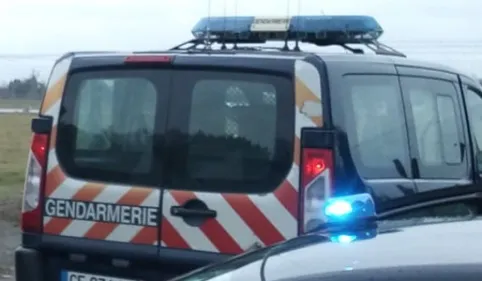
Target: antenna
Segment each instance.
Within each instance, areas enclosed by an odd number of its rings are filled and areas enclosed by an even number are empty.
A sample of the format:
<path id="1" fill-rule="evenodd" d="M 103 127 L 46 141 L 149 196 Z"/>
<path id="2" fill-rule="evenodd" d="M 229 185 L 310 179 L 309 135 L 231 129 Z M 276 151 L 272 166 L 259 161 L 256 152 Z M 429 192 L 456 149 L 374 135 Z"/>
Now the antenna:
<path id="1" fill-rule="evenodd" d="M 238 27 L 237 23 L 238 17 L 238 0 L 234 0 L 234 8 L 235 20 L 235 24 L 234 26 Z M 237 43 L 237 41 L 239 34 L 237 31 L 235 34 L 235 37 L 233 47 L 232 49 L 235 50 L 238 48 Z"/>
<path id="2" fill-rule="evenodd" d="M 208 23 L 206 27 L 206 35 L 205 42 L 206 40 L 205 49 L 211 49 L 211 36 L 210 32 L 211 20 L 211 0 L 208 0 Z"/>
<path id="3" fill-rule="evenodd" d="M 226 34 L 226 20 L 227 4 L 226 0 L 224 0 L 223 7 L 224 20 L 223 21 L 223 29 L 225 34 L 223 36 L 221 48 L 221 50 L 223 50 L 227 49 L 225 40 Z"/>
<path id="4" fill-rule="evenodd" d="M 299 32 L 297 32 L 296 36 L 294 51 L 300 51 L 299 44 Z M 299 18 L 301 11 L 301 1 L 303 0 L 298 0 L 298 9 L 297 14 L 298 16 L 297 21 L 297 25 L 299 25 L 299 22 L 300 18 Z"/>
<path id="5" fill-rule="evenodd" d="M 284 51 L 289 51 L 288 40 L 288 36 L 289 32 L 286 32 L 285 43 L 282 49 Z M 289 18 L 290 14 L 290 0 L 287 0 L 286 7 L 287 5 L 286 17 Z"/>

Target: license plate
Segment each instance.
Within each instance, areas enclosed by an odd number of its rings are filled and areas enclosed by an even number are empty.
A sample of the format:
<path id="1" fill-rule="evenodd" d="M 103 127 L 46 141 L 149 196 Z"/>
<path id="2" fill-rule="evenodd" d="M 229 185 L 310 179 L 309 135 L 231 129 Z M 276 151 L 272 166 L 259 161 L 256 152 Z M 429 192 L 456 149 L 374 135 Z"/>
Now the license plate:
<path id="1" fill-rule="evenodd" d="M 68 271 L 62 271 L 61 274 L 61 281 L 137 281 L 132 279 L 127 279 L 115 277 L 101 275 L 97 275 L 78 272 Z"/>

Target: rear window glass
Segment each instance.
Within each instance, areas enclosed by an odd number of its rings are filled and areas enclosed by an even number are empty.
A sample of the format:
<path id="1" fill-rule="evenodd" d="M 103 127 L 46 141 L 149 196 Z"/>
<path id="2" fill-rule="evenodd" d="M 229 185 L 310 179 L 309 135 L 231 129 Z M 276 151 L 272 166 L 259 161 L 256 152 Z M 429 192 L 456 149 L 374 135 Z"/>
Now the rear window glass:
<path id="1" fill-rule="evenodd" d="M 155 186 L 168 184 L 169 188 L 206 191 L 211 190 L 233 192 L 261 192 L 275 189 L 286 176 L 292 162 L 294 120 L 292 87 L 290 79 L 259 74 L 196 71 L 140 70 L 114 70 L 110 71 L 81 72 L 72 75 L 69 81 L 59 122 L 57 148 L 59 161 L 69 175 L 75 177 L 93 180 Z"/>
<path id="2" fill-rule="evenodd" d="M 385 75 L 349 75 L 344 78 L 346 82 L 346 105 L 345 112 L 350 146 L 350 150 L 361 175 L 366 178 L 399 178 L 404 176 L 403 174 L 408 172 L 409 158 L 407 134 L 401 95 L 397 77 Z"/>
<path id="3" fill-rule="evenodd" d="M 106 71 L 84 72 L 73 74 L 69 79 L 59 119 L 57 146 L 57 153 L 59 161 L 67 173 L 74 177 L 101 181 L 153 185 L 161 184 L 155 174 L 162 171 L 161 163 L 158 159 L 163 139 L 162 129 L 166 118 L 158 111 L 163 111 L 167 100 L 166 89 L 168 82 L 167 74 L 163 71 L 154 72 L 142 70 L 131 70 L 129 71 Z"/>
<path id="4" fill-rule="evenodd" d="M 172 157 L 172 188 L 204 190 L 222 190 L 232 192 L 265 192 L 275 189 L 285 178 L 292 163 L 294 128 L 294 102 L 293 87 L 289 79 L 274 76 L 243 73 L 227 73 L 202 71 L 181 72 L 174 76 L 174 93 L 190 93 L 189 99 L 176 99 L 172 106 L 173 124 L 174 128 L 186 128 L 173 143 L 175 157 Z"/>

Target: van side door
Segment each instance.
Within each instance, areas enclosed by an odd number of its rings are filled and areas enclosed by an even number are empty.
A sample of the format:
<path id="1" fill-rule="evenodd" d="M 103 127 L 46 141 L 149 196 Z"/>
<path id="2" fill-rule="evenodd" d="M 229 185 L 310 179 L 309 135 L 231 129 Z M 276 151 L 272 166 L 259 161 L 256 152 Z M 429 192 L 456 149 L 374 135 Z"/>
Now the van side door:
<path id="1" fill-rule="evenodd" d="M 461 77 L 461 79 L 464 95 L 467 116 L 469 125 L 470 135 L 472 143 L 472 147 L 469 152 L 474 160 L 473 170 L 475 179 L 478 183 L 478 187 L 482 188 L 481 182 L 482 172 L 482 90 L 480 85 L 476 82 L 466 77 Z"/>
<path id="2" fill-rule="evenodd" d="M 377 204 L 377 211 L 381 212 L 392 208 L 407 196 L 414 195 L 416 191 L 412 176 L 411 160 L 403 102 L 398 77 L 394 65 L 388 64 L 362 63 L 354 63 L 350 61 L 332 61 L 326 60 L 330 85 L 331 110 L 334 126 L 340 129 L 346 137 L 347 141 L 340 142 L 340 155 L 334 161 L 346 171 L 353 171 L 348 178 L 360 178 L 371 191 Z"/>
<path id="3" fill-rule="evenodd" d="M 465 118 L 463 118 L 462 93 L 457 75 L 440 71 L 404 66 L 397 66 L 405 104 L 410 142 L 413 153 L 414 174 L 415 182 L 419 193 L 449 188 L 466 186 L 471 184 L 469 172 L 469 160 L 467 151 L 468 145 L 468 135 Z"/>

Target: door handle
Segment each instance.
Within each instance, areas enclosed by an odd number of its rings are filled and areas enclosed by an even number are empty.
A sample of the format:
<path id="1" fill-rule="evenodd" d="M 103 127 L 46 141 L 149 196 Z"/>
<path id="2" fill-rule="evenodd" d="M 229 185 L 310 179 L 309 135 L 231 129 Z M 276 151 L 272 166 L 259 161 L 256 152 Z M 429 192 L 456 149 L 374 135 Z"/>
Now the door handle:
<path id="1" fill-rule="evenodd" d="M 201 217 L 214 218 L 217 216 L 217 212 L 215 210 L 205 209 L 192 209 L 179 206 L 172 206 L 170 210 L 172 216 L 182 217 L 186 218 L 187 217 Z"/>

